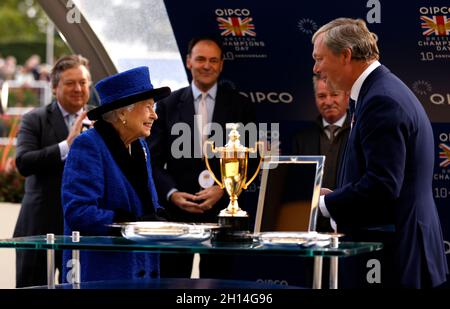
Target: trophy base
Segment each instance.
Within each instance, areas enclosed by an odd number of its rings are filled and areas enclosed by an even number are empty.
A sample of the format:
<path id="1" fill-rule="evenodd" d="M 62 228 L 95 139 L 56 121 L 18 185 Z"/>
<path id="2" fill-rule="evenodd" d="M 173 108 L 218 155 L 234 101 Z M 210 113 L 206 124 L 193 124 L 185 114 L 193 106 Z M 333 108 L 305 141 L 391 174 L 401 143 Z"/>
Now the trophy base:
<path id="1" fill-rule="evenodd" d="M 222 242 L 245 243 L 253 243 L 253 236 L 249 229 L 249 216 L 219 216 L 219 228 L 214 230 L 211 241 L 214 242 Z"/>

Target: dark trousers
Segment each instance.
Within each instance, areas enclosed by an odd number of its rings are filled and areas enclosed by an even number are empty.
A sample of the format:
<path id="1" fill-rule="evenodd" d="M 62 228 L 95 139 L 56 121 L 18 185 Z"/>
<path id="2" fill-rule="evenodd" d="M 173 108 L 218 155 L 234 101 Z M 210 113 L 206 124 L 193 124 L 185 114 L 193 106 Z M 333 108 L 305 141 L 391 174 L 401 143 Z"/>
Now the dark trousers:
<path id="1" fill-rule="evenodd" d="M 32 286 L 39 286 L 47 284 L 47 258 L 45 250 L 16 250 L 16 287 L 18 288 Z M 62 255 L 61 251 L 55 250 L 55 266 L 59 269 L 59 273 L 61 274 L 62 266 Z"/>

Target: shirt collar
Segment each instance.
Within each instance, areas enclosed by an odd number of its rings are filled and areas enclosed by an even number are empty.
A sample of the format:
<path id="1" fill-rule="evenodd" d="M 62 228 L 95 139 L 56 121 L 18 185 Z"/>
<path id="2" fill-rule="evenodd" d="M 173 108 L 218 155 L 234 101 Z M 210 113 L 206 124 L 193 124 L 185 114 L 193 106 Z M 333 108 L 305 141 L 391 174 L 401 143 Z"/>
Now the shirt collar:
<path id="1" fill-rule="evenodd" d="M 335 125 L 339 127 L 342 127 L 344 123 L 346 118 L 346 114 L 344 114 L 341 118 L 334 123 L 332 124 Z M 325 120 L 326 119 L 322 117 L 322 121 L 323 125 L 324 128 L 329 125 L 331 125 L 331 123 L 330 123 Z"/>
<path id="2" fill-rule="evenodd" d="M 365 80 L 369 75 L 372 72 L 378 67 L 382 64 L 378 61 L 375 61 L 367 67 L 357 79 L 354 83 L 351 89 L 350 97 L 356 102 L 357 102 L 360 91 L 363 84 Z"/>
<path id="3" fill-rule="evenodd" d="M 71 113 L 67 112 L 59 102 L 57 102 L 58 107 L 60 110 L 64 118 Z M 83 108 L 82 108 L 74 114 L 77 116 L 80 116 L 78 115 L 82 112 Z"/>
<path id="4" fill-rule="evenodd" d="M 207 92 L 207 95 L 213 99 L 214 100 L 215 100 L 218 87 L 216 82 Z M 192 82 L 191 85 L 194 99 L 197 99 L 202 93 L 196 86 L 194 82 Z"/>

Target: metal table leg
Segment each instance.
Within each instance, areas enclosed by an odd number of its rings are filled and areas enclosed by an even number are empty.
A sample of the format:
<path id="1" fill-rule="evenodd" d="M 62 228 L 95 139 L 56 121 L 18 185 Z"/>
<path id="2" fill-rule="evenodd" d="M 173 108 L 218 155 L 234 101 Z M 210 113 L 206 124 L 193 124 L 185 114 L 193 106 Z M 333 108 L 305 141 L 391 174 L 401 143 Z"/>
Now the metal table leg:
<path id="1" fill-rule="evenodd" d="M 72 250 L 72 257 L 71 262 L 72 262 L 70 274 L 71 276 L 69 282 L 71 282 L 74 289 L 79 289 L 80 287 L 81 278 L 80 261 L 80 254 L 79 250 Z M 72 234 L 72 242 L 79 242 L 80 240 L 80 233 L 77 231 L 73 231 Z"/>
<path id="2" fill-rule="evenodd" d="M 338 257 L 331 257 L 330 260 L 330 265 L 329 284 L 329 288 L 332 289 L 337 289 L 338 287 Z M 331 238 L 331 247 L 334 248 L 338 248 L 338 237 L 336 236 Z"/>
<path id="3" fill-rule="evenodd" d="M 51 249 L 47 250 L 47 284 L 49 289 L 54 289 L 55 287 L 55 254 L 54 249 Z M 47 244 L 54 244 L 55 236 L 55 235 L 50 233 L 46 235 L 46 240 Z"/>
<path id="4" fill-rule="evenodd" d="M 314 257 L 313 279 L 313 289 L 321 289 L 322 287 L 322 273 L 323 261 L 323 257 L 321 256 L 318 256 Z"/>

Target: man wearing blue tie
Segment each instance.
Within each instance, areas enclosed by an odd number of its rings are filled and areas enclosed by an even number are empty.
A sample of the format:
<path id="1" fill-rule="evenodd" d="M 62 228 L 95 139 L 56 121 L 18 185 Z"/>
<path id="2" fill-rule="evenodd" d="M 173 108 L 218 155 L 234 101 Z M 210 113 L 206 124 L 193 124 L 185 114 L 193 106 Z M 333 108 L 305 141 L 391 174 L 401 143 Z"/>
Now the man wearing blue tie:
<path id="1" fill-rule="evenodd" d="M 364 21 L 346 18 L 338 18 L 321 27 L 313 36 L 312 41 L 314 45 L 313 57 L 315 61 L 313 71 L 335 89 L 349 91 L 351 99 L 356 101 L 353 123 L 338 180 L 338 188 L 334 191 L 323 189 L 319 207 L 323 215 L 333 218 L 337 225 L 337 230 L 358 241 L 382 241 L 384 246 L 382 253 L 381 276 L 383 286 L 419 288 L 434 287 L 444 283 L 448 271 L 439 219 L 432 195 L 432 177 L 434 161 L 434 140 L 431 125 L 421 104 L 407 86 L 378 61 L 379 55 L 376 35 L 369 31 Z"/>

